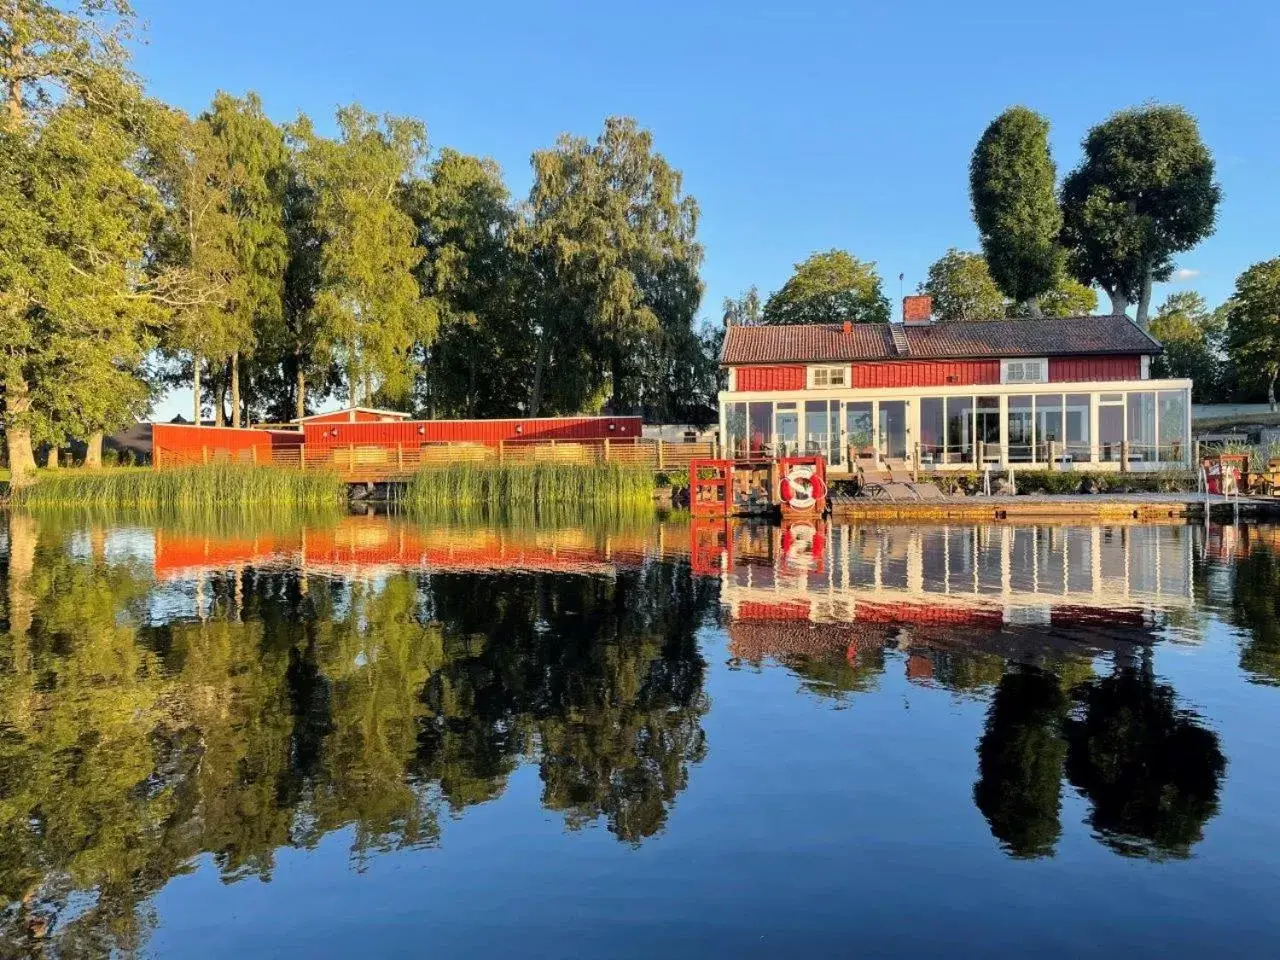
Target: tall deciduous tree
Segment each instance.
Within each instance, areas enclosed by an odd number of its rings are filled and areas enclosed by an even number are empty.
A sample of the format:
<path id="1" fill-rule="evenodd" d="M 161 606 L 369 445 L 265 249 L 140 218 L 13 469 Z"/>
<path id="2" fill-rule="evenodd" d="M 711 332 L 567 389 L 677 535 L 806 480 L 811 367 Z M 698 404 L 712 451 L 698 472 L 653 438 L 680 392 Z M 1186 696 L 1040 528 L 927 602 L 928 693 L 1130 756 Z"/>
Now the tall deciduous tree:
<path id="1" fill-rule="evenodd" d="M 771 295 L 765 305 L 762 317 L 764 324 L 811 324 L 853 322 L 887 322 L 890 317 L 890 305 L 882 290 L 881 281 L 874 262 L 860 260 L 843 250 L 834 249 L 824 252 L 816 253 L 795 266 L 795 272 L 782 288 Z"/>
<path id="2" fill-rule="evenodd" d="M 1226 313 L 1228 354 L 1242 376 L 1261 378 L 1267 385 L 1267 400 L 1274 411 L 1276 404 L 1275 385 L 1280 372 L 1280 257 L 1252 265 L 1237 279 L 1234 294 L 1227 306 Z"/>
<path id="3" fill-rule="evenodd" d="M 652 136 L 629 118 L 611 117 L 595 142 L 563 134 L 554 148 L 536 152 L 532 160 L 535 178 L 518 244 L 538 278 L 538 324 L 529 410 L 536 414 L 547 404 L 558 410 L 586 406 L 607 391 L 615 412 L 641 403 L 640 347 L 652 336 L 689 330 L 703 291 L 698 276 L 703 251 L 695 238 L 699 208 L 693 198 L 684 194 L 681 174 L 654 150 Z"/>
<path id="4" fill-rule="evenodd" d="M 1224 316 L 1217 311 L 1210 310 L 1201 294 L 1190 291 L 1182 291 L 1170 295 L 1157 311 L 1150 323 L 1150 332 L 1164 347 L 1163 354 L 1152 359 L 1152 377 L 1190 378 L 1193 382 L 1193 401 L 1200 403 L 1214 402 L 1221 399 L 1223 368 L 1221 356 L 1222 339 L 1224 332 Z"/>
<path id="5" fill-rule="evenodd" d="M 1007 109 L 986 128 L 975 149 L 970 164 L 970 188 L 973 214 L 985 257 L 996 285 L 1016 304 L 1025 304 L 1033 313 L 1037 311 L 1037 299 L 1052 289 L 1063 265 L 1064 255 L 1058 240 L 1063 221 L 1055 193 L 1056 170 L 1048 146 L 1048 120 L 1024 107 L 1018 106 Z"/>
<path id="6" fill-rule="evenodd" d="M 527 401 L 528 359 L 533 352 L 531 319 L 522 307 L 522 267 L 510 243 L 515 218 L 499 167 L 492 161 L 445 149 L 431 164 L 426 177 L 415 183 L 406 196 L 406 207 L 418 228 L 418 241 L 426 253 L 416 273 L 424 296 L 431 299 L 440 321 L 439 336 L 425 355 L 418 393 L 421 405 L 434 416 L 509 416 L 519 412 L 521 403 Z"/>
<path id="7" fill-rule="evenodd" d="M 376 393 L 392 398 L 407 398 L 413 384 L 413 349 L 434 337 L 438 315 L 422 298 L 414 273 L 423 257 L 413 219 L 402 209 L 402 195 L 418 172 L 426 151 L 426 128 L 417 120 L 388 116 L 380 118 L 353 104 L 337 111 L 338 139 L 319 137 L 305 117 L 296 123 L 294 135 L 303 146 L 298 161 L 304 180 L 314 194 L 314 224 L 322 240 L 314 308 L 321 334 L 320 345 L 333 355 L 345 373 L 347 398 L 353 404 L 370 402 Z"/>
<path id="8" fill-rule="evenodd" d="M 1096 312 L 1098 304 L 1098 297 L 1095 289 L 1076 280 L 1065 272 L 1058 275 L 1052 287 L 1038 298 L 1039 309 L 1045 316 L 1056 317 L 1066 317 L 1088 315 Z"/>
<path id="9" fill-rule="evenodd" d="M 733 326 L 756 325 L 761 324 L 763 311 L 757 287 L 753 285 L 737 298 L 725 297 L 722 303 L 722 320 L 725 327 Z"/>
<path id="10" fill-rule="evenodd" d="M 71 4 L 10 0 L 0 4 L 0 84 L 5 102 L 0 121 L 0 375 L 4 396 L 3 423 L 14 487 L 34 480 L 33 442 L 58 442 L 69 433 L 84 435 L 115 425 L 146 404 L 146 388 L 136 374 L 157 309 L 140 270 L 157 198 L 136 168 L 146 104 L 126 68 L 123 39 L 132 15 L 127 3 L 92 0 Z"/>
<path id="11" fill-rule="evenodd" d="M 1190 249 L 1213 232 L 1221 191 L 1214 179 L 1214 162 L 1193 117 L 1180 107 L 1156 105 L 1121 111 L 1091 130 L 1083 142 L 1084 157 L 1063 183 L 1064 239 L 1070 249 L 1071 268 L 1080 281 L 1101 286 L 1111 299 L 1114 313 L 1122 313 L 1136 300 L 1138 324 L 1146 328 L 1152 282 L 1169 278 L 1175 254 Z"/>
<path id="12" fill-rule="evenodd" d="M 228 377 L 230 383 L 233 426 L 239 426 L 245 406 L 241 397 L 241 361 L 248 357 L 251 365 L 267 365 L 284 319 L 283 296 L 289 249 L 285 225 L 284 200 L 288 177 L 288 157 L 283 130 L 266 117 L 256 93 L 241 99 L 220 92 L 201 119 L 209 128 L 228 182 L 232 233 L 228 243 L 237 268 L 240 294 L 234 305 L 235 313 L 228 319 L 236 338 L 230 351 Z M 262 348 L 265 355 L 254 357 L 255 348 Z"/>
<path id="13" fill-rule="evenodd" d="M 953 248 L 930 266 L 926 281 L 920 285 L 920 291 L 931 296 L 935 318 L 942 321 L 965 320 L 990 320 L 1003 318 L 1006 310 L 1005 298 L 993 280 L 985 258 L 980 254 L 961 251 Z"/>

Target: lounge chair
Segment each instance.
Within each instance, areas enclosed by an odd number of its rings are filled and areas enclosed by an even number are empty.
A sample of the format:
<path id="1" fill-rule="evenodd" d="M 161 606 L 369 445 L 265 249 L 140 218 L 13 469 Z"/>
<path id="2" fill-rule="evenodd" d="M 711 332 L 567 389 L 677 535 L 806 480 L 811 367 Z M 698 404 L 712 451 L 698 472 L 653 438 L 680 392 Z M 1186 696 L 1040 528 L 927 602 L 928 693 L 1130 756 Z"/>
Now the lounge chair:
<path id="1" fill-rule="evenodd" d="M 907 500 L 920 500 L 921 497 L 910 477 L 909 472 L 891 466 L 887 463 L 883 469 L 878 466 L 873 458 L 864 458 L 860 457 L 858 461 L 858 472 L 862 479 L 859 495 L 870 499 Z"/>

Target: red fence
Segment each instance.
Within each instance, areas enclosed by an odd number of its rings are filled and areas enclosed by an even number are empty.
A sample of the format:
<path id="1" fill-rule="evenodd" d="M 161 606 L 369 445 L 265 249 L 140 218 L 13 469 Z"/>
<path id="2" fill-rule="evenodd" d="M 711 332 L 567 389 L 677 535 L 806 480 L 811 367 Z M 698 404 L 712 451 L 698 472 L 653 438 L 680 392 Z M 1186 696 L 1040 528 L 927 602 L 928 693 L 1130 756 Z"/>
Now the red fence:
<path id="1" fill-rule="evenodd" d="M 642 419 L 638 417 L 564 417 L 490 420 L 455 420 L 304 424 L 303 430 L 310 459 L 312 451 L 352 445 L 413 448 L 430 443 L 467 443 L 495 447 L 504 442 L 540 440 L 634 440 L 642 434 Z"/>

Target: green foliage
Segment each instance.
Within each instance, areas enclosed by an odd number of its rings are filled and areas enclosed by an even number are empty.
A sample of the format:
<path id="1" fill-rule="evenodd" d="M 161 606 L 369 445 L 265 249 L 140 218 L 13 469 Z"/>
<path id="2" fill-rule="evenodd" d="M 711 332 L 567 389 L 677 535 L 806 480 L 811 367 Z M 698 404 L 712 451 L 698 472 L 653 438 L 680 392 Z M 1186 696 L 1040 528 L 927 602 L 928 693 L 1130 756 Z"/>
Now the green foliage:
<path id="1" fill-rule="evenodd" d="M 510 508 L 562 504 L 571 505 L 597 503 L 652 505 L 656 482 L 652 471 L 615 464 L 588 465 L 566 464 L 484 464 L 462 463 L 446 467 L 421 470 L 412 477 L 402 496 L 403 503 L 415 507 L 444 507 L 455 508 L 489 504 Z"/>
<path id="2" fill-rule="evenodd" d="M 426 128 L 417 120 L 387 116 L 380 118 L 354 105 L 338 109 L 339 136 L 335 141 L 317 135 L 307 117 L 300 118 L 291 133 L 301 148 L 297 161 L 302 178 L 314 196 L 313 218 L 316 232 L 322 239 L 314 307 L 319 323 L 320 344 L 345 373 L 347 398 L 353 404 L 372 402 L 375 392 L 390 399 L 407 399 L 414 381 L 413 350 L 434 339 L 439 317 L 432 304 L 422 300 L 414 272 L 424 257 L 412 218 L 405 212 L 399 200 L 418 170 L 426 149 Z"/>
<path id="3" fill-rule="evenodd" d="M 286 506 L 335 505 L 345 499 L 345 486 L 339 478 L 325 471 L 292 469 L 227 463 L 160 470 L 120 468 L 100 471 L 70 470 L 45 473 L 40 483 L 14 495 L 17 503 L 31 507 L 90 507 L 138 509 L 163 512 L 187 510 L 206 511 L 255 505 Z"/>
<path id="4" fill-rule="evenodd" d="M 5 41 L 0 47 L 0 74 L 5 78 L 6 104 L 0 119 L 0 378 L 5 400 L 2 420 L 15 487 L 31 482 L 34 475 L 32 444 L 119 425 L 145 409 L 149 391 L 138 373 L 149 346 L 156 305 L 146 288 L 139 267 L 159 199 L 136 165 L 148 107 L 133 78 L 126 72 L 123 41 L 131 19 L 127 4 L 94 2 L 55 4 L 31 0 L 5 9 Z"/>
<path id="5" fill-rule="evenodd" d="M 1121 313 L 1130 302 L 1139 302 L 1138 321 L 1144 328 L 1152 281 L 1169 279 L 1176 254 L 1190 249 L 1213 232 L 1221 191 L 1214 179 L 1214 161 L 1201 139 L 1195 119 L 1181 107 L 1154 105 L 1121 111 L 1089 131 L 1082 145 L 1084 157 L 1063 183 L 1064 239 L 1069 249 L 1072 270 L 1081 282 L 1100 285 L 1112 299 L 1114 313 Z"/>
<path id="6" fill-rule="evenodd" d="M 596 142 L 563 134 L 554 148 L 533 153 L 534 182 L 516 244 L 540 279 L 530 300 L 534 304 L 536 349 L 528 409 L 531 414 L 589 409 L 608 396 L 614 413 L 639 408 L 663 390 L 668 369 L 688 347 L 686 337 L 700 303 L 702 287 L 698 274 L 704 252 L 695 239 L 699 208 L 693 198 L 684 194 L 681 174 L 653 149 L 653 137 L 629 118 L 610 117 Z"/>
<path id="7" fill-rule="evenodd" d="M 881 288 L 881 280 L 874 262 L 862 262 L 845 251 L 834 249 L 814 254 L 795 266 L 795 272 L 782 288 L 771 295 L 765 305 L 761 319 L 765 324 L 838 324 L 844 322 L 887 322 L 890 318 L 890 305 Z"/>
<path id="8" fill-rule="evenodd" d="M 993 320 L 1004 318 L 1006 310 L 1006 299 L 993 280 L 985 259 L 981 254 L 966 252 L 952 248 L 930 266 L 926 280 L 919 287 L 920 292 L 932 296 L 934 319 L 945 321 Z"/>
<path id="9" fill-rule="evenodd" d="M 1098 299 L 1096 291 L 1091 287 L 1081 283 L 1065 273 L 1061 273 L 1055 278 L 1053 287 L 1041 295 L 1037 301 L 1038 308 L 1043 315 L 1050 317 L 1066 317 L 1092 315 L 1097 311 Z"/>
<path id="10" fill-rule="evenodd" d="M 1276 379 L 1280 374 L 1280 257 L 1252 265 L 1237 278 L 1234 294 L 1226 306 L 1226 346 L 1228 355 L 1242 376 L 1260 379 L 1267 384 L 1267 400 L 1274 404 Z"/>
<path id="11" fill-rule="evenodd" d="M 722 304 L 722 319 L 724 327 L 735 326 L 748 326 L 757 325 L 763 322 L 763 310 L 757 287 L 753 285 L 737 298 L 725 297 Z"/>
<path id="12" fill-rule="evenodd" d="M 492 160 L 472 157 L 447 148 L 431 164 L 425 178 L 411 183 L 403 201 L 416 226 L 418 241 L 425 254 L 417 269 L 418 284 L 440 319 L 437 340 L 424 350 L 417 382 L 417 405 L 437 417 L 508 416 L 518 411 L 520 403 L 529 399 L 525 377 L 535 344 L 521 301 L 529 280 L 510 242 L 516 219 L 499 169 Z"/>
<path id="13" fill-rule="evenodd" d="M 1208 403 L 1218 401 L 1231 394 L 1224 382 L 1221 352 L 1225 332 L 1223 315 L 1209 309 L 1202 296 L 1194 292 L 1187 291 L 1171 294 L 1157 311 L 1150 324 L 1150 333 L 1164 346 L 1164 353 L 1152 359 L 1151 375 L 1158 378 L 1189 378 L 1193 380 L 1193 402 Z"/>
<path id="14" fill-rule="evenodd" d="M 1007 109 L 986 128 L 975 149 L 970 164 L 970 188 L 973 214 L 983 251 L 995 284 L 1016 304 L 1030 303 L 1052 289 L 1063 267 L 1064 255 L 1057 239 L 1063 222 L 1055 194 L 1056 169 L 1049 151 L 1047 119 L 1021 106 Z"/>

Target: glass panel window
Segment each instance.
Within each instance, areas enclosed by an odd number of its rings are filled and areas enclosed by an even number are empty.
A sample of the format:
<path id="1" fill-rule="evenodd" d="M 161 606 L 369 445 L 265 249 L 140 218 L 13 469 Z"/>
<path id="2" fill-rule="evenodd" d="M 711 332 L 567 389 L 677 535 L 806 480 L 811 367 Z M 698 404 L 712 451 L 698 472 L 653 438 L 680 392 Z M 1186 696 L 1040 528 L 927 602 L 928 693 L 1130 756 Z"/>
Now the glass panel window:
<path id="1" fill-rule="evenodd" d="M 725 448 L 729 455 L 736 458 L 745 456 L 747 448 L 747 404 L 743 402 L 726 403 L 726 427 Z"/>
<path id="2" fill-rule="evenodd" d="M 1058 394 L 1035 396 L 1035 410 L 1037 454 L 1036 459 L 1040 462 L 1048 462 L 1051 455 L 1051 449 L 1059 449 L 1064 439 L 1062 417 L 1062 396 Z"/>
<path id="3" fill-rule="evenodd" d="M 1032 399 L 1030 395 L 1015 395 L 1008 398 L 1008 455 L 1011 462 L 1029 462 L 1033 459 L 1034 441 Z"/>
<path id="4" fill-rule="evenodd" d="M 976 439 L 982 443 L 983 462 L 999 462 L 1000 458 L 1001 431 L 1000 424 L 999 397 L 978 397 L 976 401 L 975 428 Z"/>
<path id="5" fill-rule="evenodd" d="M 1156 458 L 1155 393 L 1150 391 L 1130 393 L 1127 397 L 1127 436 L 1130 462 L 1154 462 Z"/>
<path id="6" fill-rule="evenodd" d="M 799 417 L 794 404 L 783 405 L 779 403 L 776 418 L 776 444 L 780 455 L 793 455 L 799 452 Z"/>
<path id="7" fill-rule="evenodd" d="M 830 441 L 829 400 L 805 402 L 804 448 L 803 453 L 810 455 L 828 455 Z"/>
<path id="8" fill-rule="evenodd" d="M 1091 457 L 1090 438 L 1090 395 L 1086 394 L 1065 396 L 1065 434 L 1066 450 L 1074 462 L 1088 461 Z"/>
<path id="9" fill-rule="evenodd" d="M 948 397 L 946 401 L 946 463 L 973 463 L 973 399 L 969 397 Z"/>
<path id="10" fill-rule="evenodd" d="M 846 420 L 846 442 L 854 459 L 860 455 L 874 455 L 873 420 L 872 402 L 851 402 L 845 404 Z"/>
<path id="11" fill-rule="evenodd" d="M 1100 459 L 1105 462 L 1119 462 L 1121 446 L 1124 438 L 1124 407 L 1120 404 L 1100 403 L 1098 410 L 1098 439 Z"/>
<path id="12" fill-rule="evenodd" d="M 834 366 L 832 367 L 814 367 L 811 371 L 811 385 L 815 388 L 841 387 L 846 385 L 846 368 L 842 366 Z"/>
<path id="13" fill-rule="evenodd" d="M 920 461 L 925 464 L 935 464 L 944 462 L 943 451 L 945 440 L 945 428 L 944 399 L 939 397 L 927 397 L 920 400 Z"/>
<path id="14" fill-rule="evenodd" d="M 1186 424 L 1186 390 L 1160 391 L 1158 397 L 1159 449 L 1158 454 L 1160 462 L 1173 463 L 1185 462 L 1187 449 Z"/>
<path id="15" fill-rule="evenodd" d="M 749 407 L 749 447 L 751 456 L 756 457 L 772 453 L 773 406 L 772 402 L 750 402 Z"/>
<path id="16" fill-rule="evenodd" d="M 1002 383 L 1042 383 L 1048 381 L 1047 360 L 1042 358 L 1035 359 L 1014 359 L 1002 361 Z"/>

